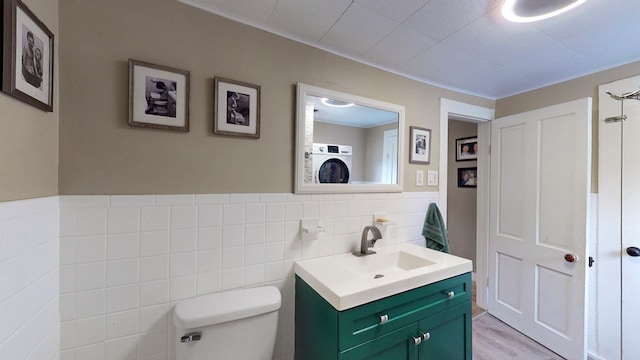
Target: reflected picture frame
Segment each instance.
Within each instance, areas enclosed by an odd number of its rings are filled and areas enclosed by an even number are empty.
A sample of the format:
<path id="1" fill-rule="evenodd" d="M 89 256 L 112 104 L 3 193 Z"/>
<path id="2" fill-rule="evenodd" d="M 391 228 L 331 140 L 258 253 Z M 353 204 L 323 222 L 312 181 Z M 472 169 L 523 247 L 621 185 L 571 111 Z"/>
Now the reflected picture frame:
<path id="1" fill-rule="evenodd" d="M 430 159 L 431 133 L 431 129 L 423 128 L 414 126 L 410 126 L 410 151 L 409 162 L 415 164 L 430 164 Z"/>
<path id="2" fill-rule="evenodd" d="M 472 137 L 468 137 L 456 139 L 456 161 L 470 161 L 477 160 L 478 142 L 477 135 Z"/>
<path id="3" fill-rule="evenodd" d="M 3 56 L 2 91 L 7 94 L 24 102 L 47 112 L 53 112 L 54 70 L 54 35 L 40 19 L 23 3 L 19 0 L 3 0 Z"/>
<path id="4" fill-rule="evenodd" d="M 150 128 L 183 132 L 189 132 L 189 111 L 190 71 L 150 63 L 129 58 L 128 62 L 129 74 L 129 109 L 128 126 Z"/>
<path id="5" fill-rule="evenodd" d="M 242 137 L 246 137 L 256 139 L 260 138 L 260 106 L 261 86 L 219 77 L 214 77 L 214 134 Z"/>

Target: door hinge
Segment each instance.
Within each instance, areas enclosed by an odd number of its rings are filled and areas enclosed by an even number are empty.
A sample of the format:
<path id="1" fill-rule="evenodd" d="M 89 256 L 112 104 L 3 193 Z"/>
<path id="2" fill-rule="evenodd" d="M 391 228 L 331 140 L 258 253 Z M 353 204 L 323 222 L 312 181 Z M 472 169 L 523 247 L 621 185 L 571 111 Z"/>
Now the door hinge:
<path id="1" fill-rule="evenodd" d="M 491 145 L 488 145 L 488 154 L 491 155 Z"/>

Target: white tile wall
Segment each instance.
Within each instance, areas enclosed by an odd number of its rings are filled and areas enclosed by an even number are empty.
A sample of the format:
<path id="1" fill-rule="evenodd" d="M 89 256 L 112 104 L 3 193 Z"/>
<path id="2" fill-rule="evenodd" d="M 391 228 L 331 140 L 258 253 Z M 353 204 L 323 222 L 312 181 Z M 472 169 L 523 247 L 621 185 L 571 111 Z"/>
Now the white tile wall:
<path id="1" fill-rule="evenodd" d="M 292 359 L 294 346 L 292 272 L 293 260 L 346 252 L 357 246 L 361 227 L 369 223 L 373 212 L 387 212 L 397 225 L 377 246 L 406 241 L 422 242 L 420 232 L 427 203 L 437 200 L 437 193 L 406 193 L 398 194 L 326 195 L 252 194 L 97 196 L 64 196 L 0 203 L 0 359 L 146 359 L 171 359 L 175 334 L 171 321 L 171 309 L 176 300 L 233 288 L 270 284 L 278 286 L 284 295 L 275 359 Z M 326 232 L 317 240 L 300 240 L 298 220 L 302 217 L 318 217 Z M 597 329 L 597 279 L 593 275 L 590 279 L 589 334 L 590 351 L 595 341 Z M 592 194 L 592 254 L 597 245 L 597 195 Z"/>
<path id="2" fill-rule="evenodd" d="M 59 283 L 59 243 L 58 239 L 59 227 L 59 201 L 57 197 L 43 198 L 0 203 L 0 359 L 57 359 L 59 352 L 59 305 L 58 301 Z M 74 309 L 67 306 L 63 309 L 66 317 Z M 65 261 L 75 261 L 75 253 L 73 259 L 65 258 Z M 67 221 L 76 221 L 72 217 Z"/>
<path id="3" fill-rule="evenodd" d="M 229 289 L 270 284 L 278 287 L 284 295 L 274 359 L 293 359 L 294 342 L 293 265 L 295 260 L 347 252 L 358 247 L 362 228 L 371 224 L 374 212 L 385 212 L 397 225 L 375 246 L 383 246 L 406 241 L 423 242 L 420 233 L 428 204 L 437 200 L 437 193 L 422 193 L 381 194 L 302 195 L 290 194 L 243 194 L 112 196 L 64 196 L 60 198 L 60 269 L 61 359 L 165 360 L 173 358 L 175 332 L 171 320 L 171 309 L 177 300 Z M 326 231 L 317 240 L 302 240 L 299 235 L 299 220 L 304 217 L 318 217 Z"/>

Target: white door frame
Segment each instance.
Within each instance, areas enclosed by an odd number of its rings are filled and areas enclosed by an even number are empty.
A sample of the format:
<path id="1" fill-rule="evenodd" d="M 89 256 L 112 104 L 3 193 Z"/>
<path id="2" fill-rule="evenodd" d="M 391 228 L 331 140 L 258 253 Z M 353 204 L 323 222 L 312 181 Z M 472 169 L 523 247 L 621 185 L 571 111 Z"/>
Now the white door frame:
<path id="1" fill-rule="evenodd" d="M 447 219 L 447 185 L 448 151 L 449 147 L 448 140 L 448 121 L 451 116 L 470 120 L 478 123 L 478 143 L 481 149 L 490 150 L 490 122 L 494 117 L 495 110 L 468 104 L 443 98 L 441 98 L 440 107 L 440 131 L 439 196 L 438 204 L 446 225 Z M 487 309 L 488 252 L 489 226 L 489 163 L 490 155 L 489 151 L 481 151 L 477 158 L 478 176 L 477 199 L 477 206 L 476 255 L 476 274 L 475 274 L 477 294 L 481 294 L 481 296 L 476 295 L 476 302 L 479 307 Z"/>

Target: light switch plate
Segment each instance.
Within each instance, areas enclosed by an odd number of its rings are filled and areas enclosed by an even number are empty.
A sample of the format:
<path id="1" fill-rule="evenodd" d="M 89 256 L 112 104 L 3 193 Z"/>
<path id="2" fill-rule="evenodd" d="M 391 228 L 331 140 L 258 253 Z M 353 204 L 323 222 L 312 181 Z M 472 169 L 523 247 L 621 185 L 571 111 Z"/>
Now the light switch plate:
<path id="1" fill-rule="evenodd" d="M 422 170 L 417 170 L 416 173 L 416 186 L 420 186 L 418 187 L 424 186 L 424 171 Z"/>
<path id="2" fill-rule="evenodd" d="M 430 186 L 438 186 L 438 171 L 434 170 L 430 170 L 428 171 L 427 180 L 427 185 Z"/>

